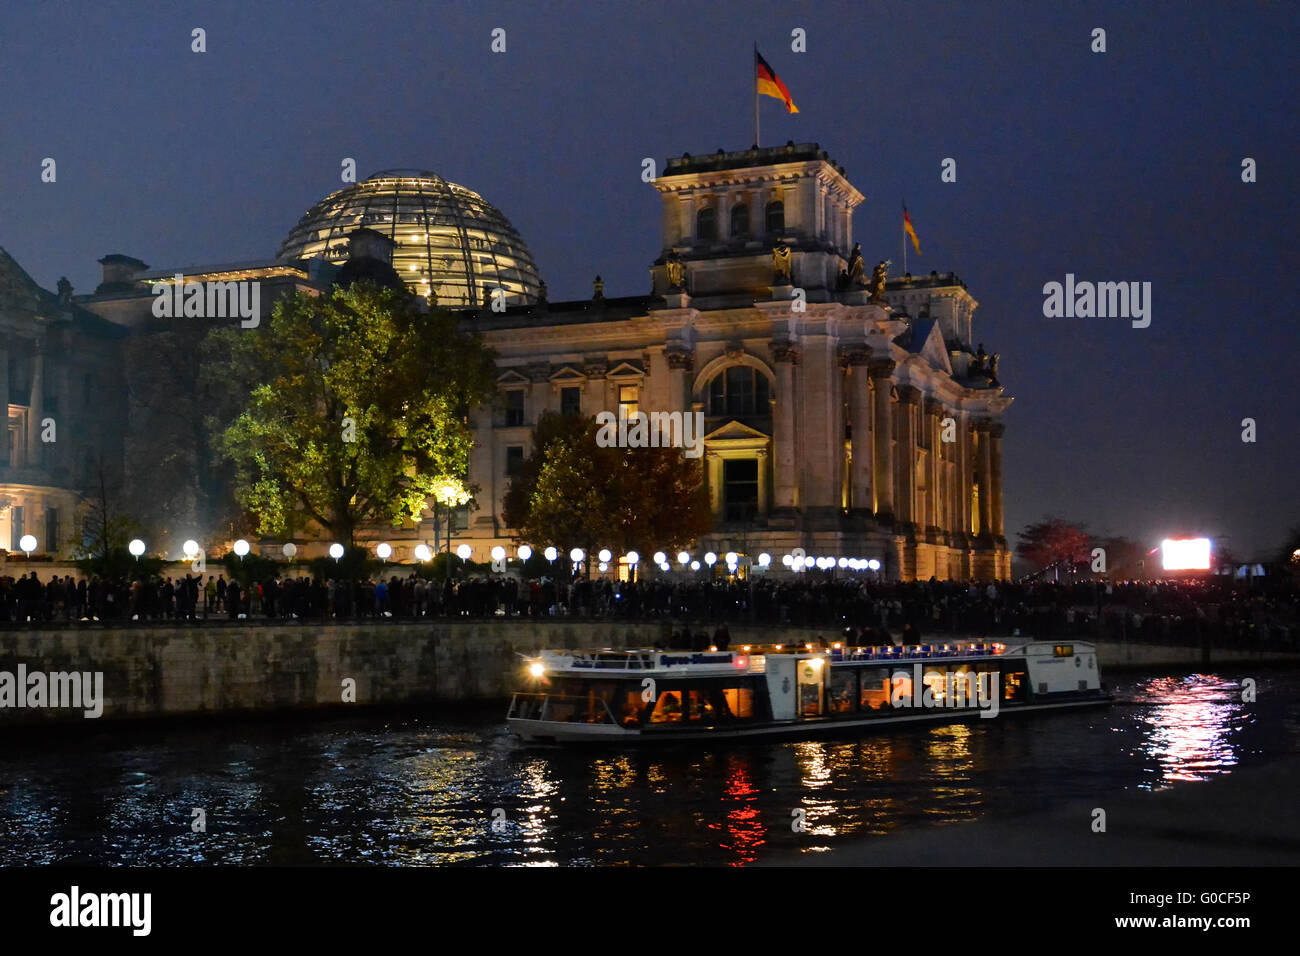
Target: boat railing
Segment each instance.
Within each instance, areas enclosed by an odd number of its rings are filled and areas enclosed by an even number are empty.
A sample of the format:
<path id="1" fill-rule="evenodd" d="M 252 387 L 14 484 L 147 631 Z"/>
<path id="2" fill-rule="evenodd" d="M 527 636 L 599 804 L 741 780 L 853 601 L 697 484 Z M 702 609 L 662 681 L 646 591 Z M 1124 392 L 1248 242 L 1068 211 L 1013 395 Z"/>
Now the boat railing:
<path id="1" fill-rule="evenodd" d="M 899 645 L 856 647 L 832 647 L 830 654 L 831 662 L 918 660 L 917 659 L 994 656 L 999 653 L 1000 645 L 993 643 L 974 643 L 959 645 L 941 644 Z"/>

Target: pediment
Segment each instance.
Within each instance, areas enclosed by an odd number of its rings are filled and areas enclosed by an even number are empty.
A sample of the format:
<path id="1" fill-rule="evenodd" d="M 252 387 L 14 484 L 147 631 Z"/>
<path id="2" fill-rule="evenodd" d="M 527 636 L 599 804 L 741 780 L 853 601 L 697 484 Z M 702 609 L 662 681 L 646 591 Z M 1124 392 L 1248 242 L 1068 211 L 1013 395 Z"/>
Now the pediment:
<path id="1" fill-rule="evenodd" d="M 531 384 L 531 380 L 525 375 L 514 369 L 507 369 L 497 378 L 497 384 L 502 386 L 519 385 L 526 385 Z"/>
<path id="2" fill-rule="evenodd" d="M 583 372 L 571 365 L 565 365 L 553 372 L 549 377 L 549 382 L 557 384 L 566 384 L 568 383 L 579 384 L 587 382 L 587 377 Z"/>
<path id="3" fill-rule="evenodd" d="M 744 440 L 756 440 L 767 441 L 771 437 L 759 431 L 736 420 L 732 420 L 705 436 L 705 441 Z"/>
<path id="4" fill-rule="evenodd" d="M 638 363 L 624 360 L 620 362 L 606 372 L 606 377 L 611 378 L 623 376 L 644 376 L 644 369 L 640 367 Z"/>
<path id="5" fill-rule="evenodd" d="M 950 377 L 953 371 L 946 344 L 943 338 L 939 322 L 934 322 L 931 326 L 925 339 L 918 353 L 932 368 L 947 373 Z"/>

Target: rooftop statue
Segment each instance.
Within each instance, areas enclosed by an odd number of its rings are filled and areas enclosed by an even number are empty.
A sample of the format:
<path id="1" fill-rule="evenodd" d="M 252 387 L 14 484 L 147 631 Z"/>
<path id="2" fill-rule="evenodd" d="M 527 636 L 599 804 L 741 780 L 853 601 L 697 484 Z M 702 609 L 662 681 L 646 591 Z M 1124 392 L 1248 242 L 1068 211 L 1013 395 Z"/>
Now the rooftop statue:
<path id="1" fill-rule="evenodd" d="M 860 249 L 860 243 L 855 243 L 850 256 L 847 271 L 848 283 L 850 287 L 863 285 L 864 265 L 863 258 Z"/>
<path id="2" fill-rule="evenodd" d="M 782 241 L 772 250 L 773 274 L 773 284 L 788 284 L 792 281 L 791 260 L 791 251 L 787 244 Z"/>
<path id="3" fill-rule="evenodd" d="M 685 280 L 684 265 L 675 249 L 670 254 L 666 261 L 666 272 L 670 290 L 681 290 L 685 288 Z"/>
<path id="4" fill-rule="evenodd" d="M 873 304 L 885 304 L 884 292 L 887 276 L 888 263 L 882 260 L 875 268 L 868 286 L 870 293 L 869 302 Z"/>

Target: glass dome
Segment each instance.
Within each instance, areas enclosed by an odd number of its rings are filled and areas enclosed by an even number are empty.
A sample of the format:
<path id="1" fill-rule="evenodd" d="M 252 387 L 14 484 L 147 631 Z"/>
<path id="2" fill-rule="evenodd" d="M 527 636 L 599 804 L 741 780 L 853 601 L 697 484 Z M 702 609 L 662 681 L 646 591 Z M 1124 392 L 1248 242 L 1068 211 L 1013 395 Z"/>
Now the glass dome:
<path id="1" fill-rule="evenodd" d="M 506 217 L 478 194 L 429 172 L 412 170 L 387 170 L 331 194 L 310 209 L 285 240 L 276 256 L 280 262 L 318 257 L 337 264 L 347 260 L 349 233 L 364 226 L 390 237 L 395 243 L 392 265 L 414 293 L 427 296 L 431 304 L 450 308 L 482 306 L 489 291 L 500 286 L 505 292 L 507 305 L 533 304 L 539 300 L 540 278 L 527 246 Z"/>

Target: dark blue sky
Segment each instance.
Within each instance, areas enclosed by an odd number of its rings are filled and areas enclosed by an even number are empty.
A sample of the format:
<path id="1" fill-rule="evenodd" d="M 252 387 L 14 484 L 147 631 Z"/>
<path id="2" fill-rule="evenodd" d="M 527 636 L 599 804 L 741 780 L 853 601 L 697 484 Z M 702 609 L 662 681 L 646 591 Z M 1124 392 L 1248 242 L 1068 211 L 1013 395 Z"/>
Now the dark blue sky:
<path id="1" fill-rule="evenodd" d="M 100 255 L 126 252 L 159 267 L 268 258 L 311 203 L 339 187 L 340 160 L 355 156 L 360 177 L 387 167 L 424 167 L 478 191 L 510 217 L 530 246 L 554 299 L 589 296 L 591 276 L 602 273 L 608 295 L 645 294 L 660 245 L 657 195 L 640 180 L 640 159 L 747 147 L 752 139 L 751 47 L 755 40 L 802 110 L 790 117 L 775 100 L 763 100 L 763 142 L 820 141 L 867 197 L 853 224 L 867 259 L 899 258 L 899 204 L 905 196 L 923 246 L 912 272 L 956 270 L 979 301 L 975 338 L 1002 355 L 1001 378 L 1016 402 L 1006 419 L 1007 532 L 1050 512 L 1155 544 L 1166 533 L 1209 533 L 1245 557 L 1277 546 L 1287 525 L 1300 524 L 1297 380 L 1300 340 L 1292 283 L 1297 273 L 1296 5 L 1181 3 L 520 3 L 8 3 L 0 9 L 0 243 L 47 289 L 66 273 L 80 294 L 98 283 Z M 1151 281 L 1152 326 L 1134 330 L 1125 319 L 1044 319 L 1042 285 L 1070 273 L 1094 281 Z M 57 159 L 58 183 L 40 183 L 40 161 Z M 1256 158 L 1259 182 L 1241 183 L 1240 161 Z M 507 30 L 507 53 L 489 52 L 492 28 Z M 958 160 L 957 183 L 940 182 L 942 158 Z M 207 30 L 207 53 L 191 53 L 191 28 Z M 807 53 L 790 52 L 790 30 L 807 30 Z M 1092 28 L 1107 30 L 1107 53 L 1090 52 Z M 1258 421 L 1258 442 L 1241 442 L 1241 419 Z"/>

